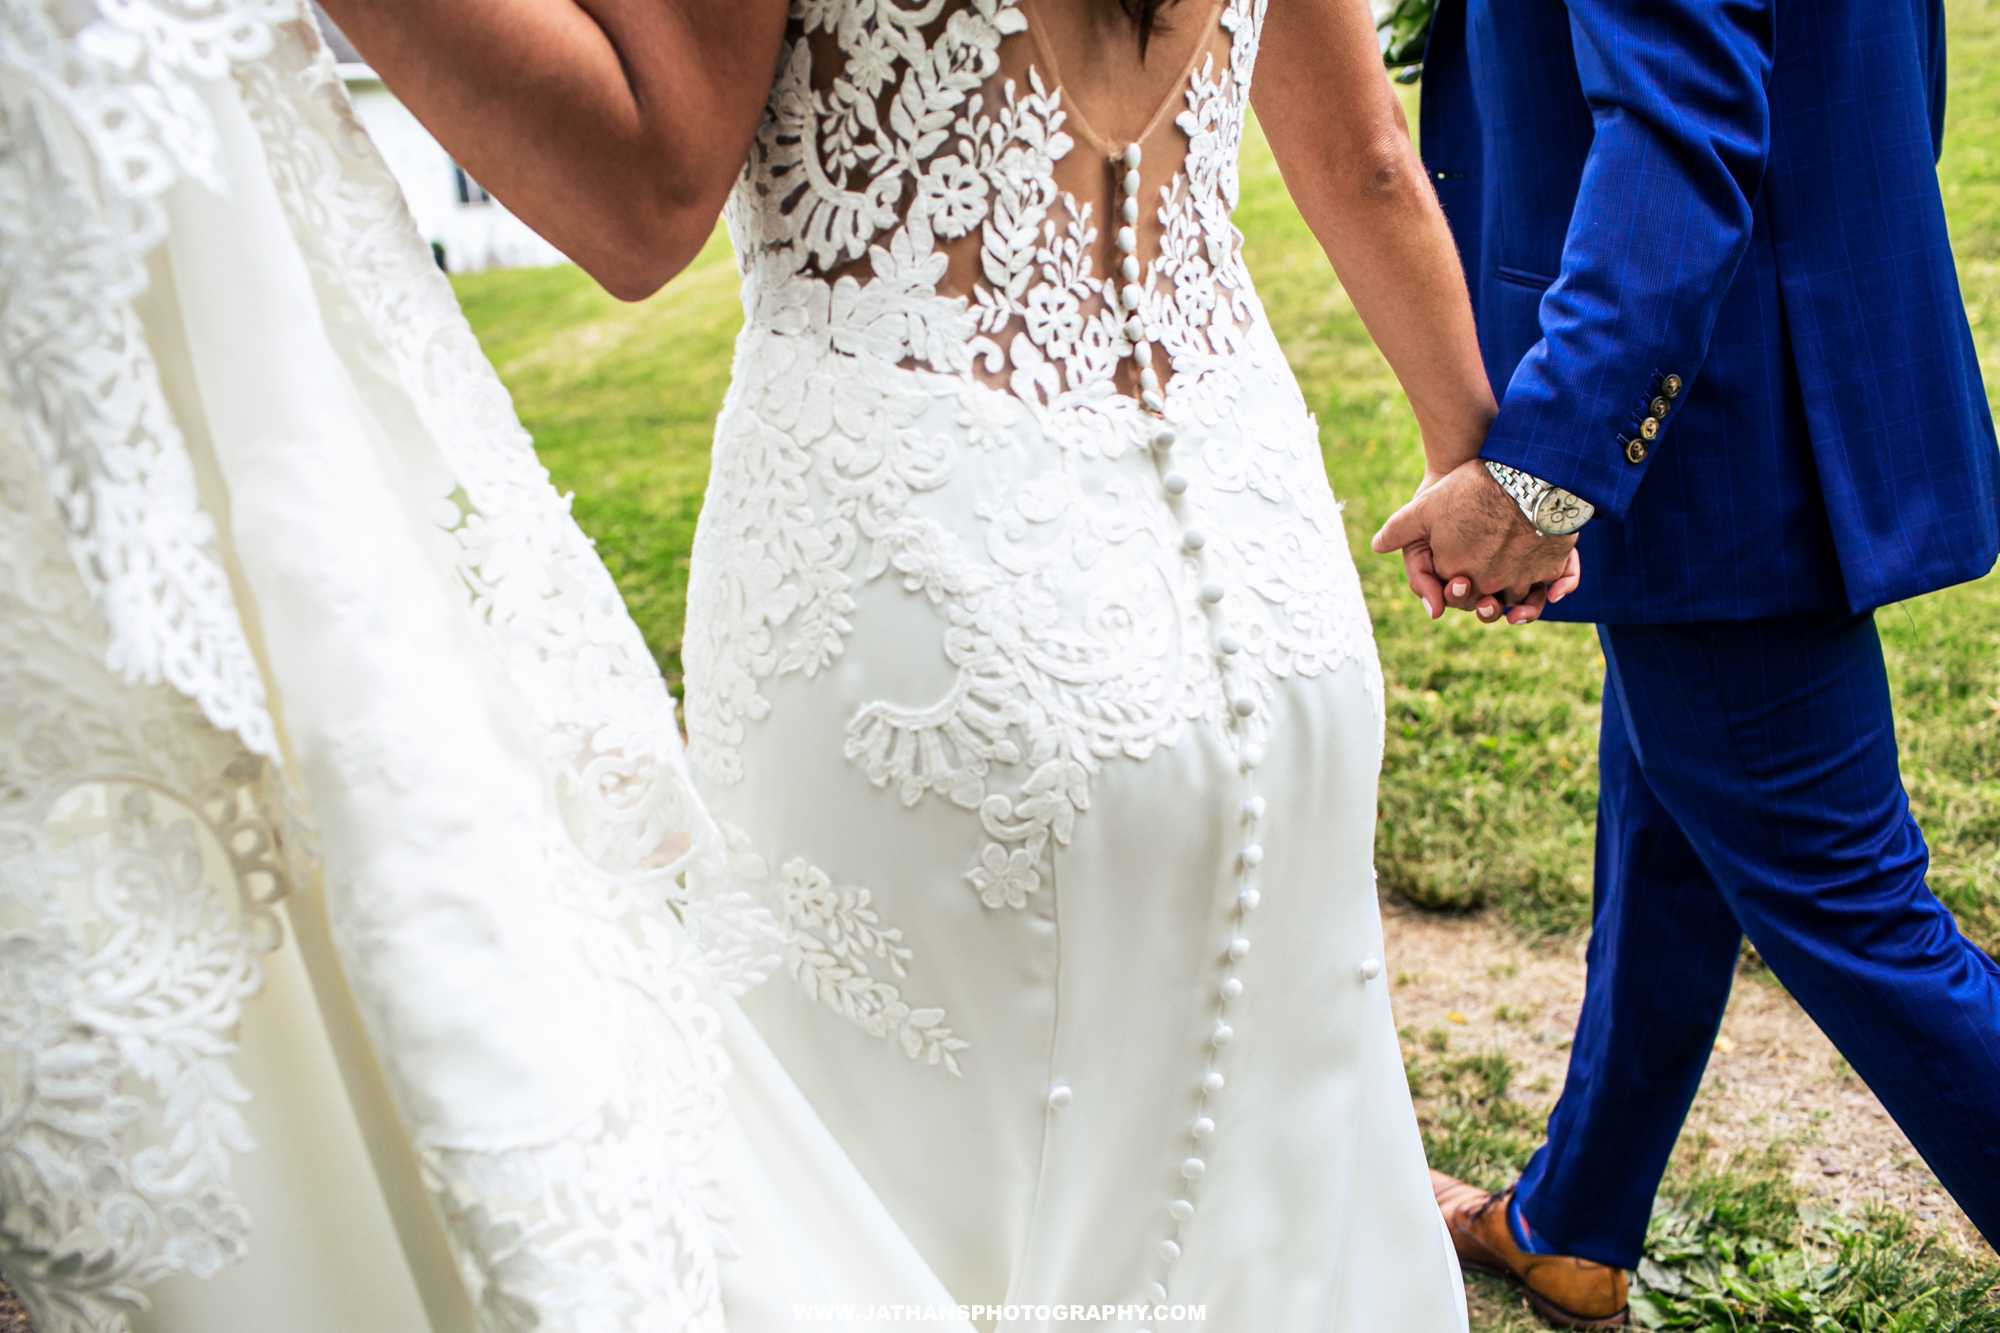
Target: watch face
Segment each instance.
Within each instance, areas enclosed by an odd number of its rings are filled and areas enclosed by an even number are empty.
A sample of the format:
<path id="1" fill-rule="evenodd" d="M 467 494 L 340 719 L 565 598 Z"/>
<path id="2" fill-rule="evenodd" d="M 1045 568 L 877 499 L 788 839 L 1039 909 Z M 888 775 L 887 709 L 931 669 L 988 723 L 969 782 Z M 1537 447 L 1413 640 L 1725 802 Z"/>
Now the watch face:
<path id="1" fill-rule="evenodd" d="M 1544 493 L 1537 505 L 1533 524 L 1541 533 L 1551 536 L 1564 536 L 1578 532 L 1594 514 L 1594 508 L 1570 492 L 1553 487 Z"/>

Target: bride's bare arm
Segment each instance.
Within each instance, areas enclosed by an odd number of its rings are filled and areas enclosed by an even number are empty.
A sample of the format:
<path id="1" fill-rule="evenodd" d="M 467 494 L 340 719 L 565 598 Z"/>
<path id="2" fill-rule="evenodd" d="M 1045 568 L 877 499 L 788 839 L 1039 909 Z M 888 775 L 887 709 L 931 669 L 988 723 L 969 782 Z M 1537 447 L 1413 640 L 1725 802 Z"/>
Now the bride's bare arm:
<path id="1" fill-rule="evenodd" d="M 706 242 L 745 158 L 775 73 L 787 11 L 786 0 L 375 0 L 322 0 L 328 12 L 390 87 L 472 176 L 615 295 L 632 301 L 651 294 L 689 263 Z"/>
<path id="2" fill-rule="evenodd" d="M 1294 200 L 1328 256 L 1354 305 L 1406 390 L 1423 431 L 1429 475 L 1438 478 L 1475 456 L 1497 409 L 1480 359 L 1476 331 L 1456 248 L 1381 63 L 1378 42 L 1366 0 L 1286 0 L 1269 5 L 1251 94 L 1258 116 Z"/>

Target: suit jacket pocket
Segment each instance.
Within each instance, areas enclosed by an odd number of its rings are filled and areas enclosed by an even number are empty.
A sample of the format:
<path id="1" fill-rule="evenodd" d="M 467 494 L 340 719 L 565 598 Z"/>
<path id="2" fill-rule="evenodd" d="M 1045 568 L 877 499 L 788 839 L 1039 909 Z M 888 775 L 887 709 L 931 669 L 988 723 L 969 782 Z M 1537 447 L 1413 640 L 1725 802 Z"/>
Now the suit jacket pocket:
<path id="1" fill-rule="evenodd" d="M 1522 269 L 1500 265 L 1495 267 L 1495 276 L 1501 281 L 1512 285 L 1538 290 L 1545 290 L 1556 280 L 1553 276 L 1545 275 Z"/>

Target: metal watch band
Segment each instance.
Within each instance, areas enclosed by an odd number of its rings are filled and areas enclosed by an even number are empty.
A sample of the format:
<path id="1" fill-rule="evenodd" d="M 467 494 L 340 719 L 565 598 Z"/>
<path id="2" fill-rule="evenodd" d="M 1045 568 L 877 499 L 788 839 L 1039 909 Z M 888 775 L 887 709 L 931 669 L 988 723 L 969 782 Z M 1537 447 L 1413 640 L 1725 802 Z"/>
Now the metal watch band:
<path id="1" fill-rule="evenodd" d="M 1535 508 L 1548 484 L 1524 472 L 1487 459 L 1485 466 L 1491 477 L 1518 505 L 1526 518 L 1533 524 Z"/>
<path id="2" fill-rule="evenodd" d="M 1490 476 L 1515 501 L 1530 524 L 1539 535 L 1569 535 L 1579 530 L 1594 514 L 1594 507 L 1572 493 L 1519 470 L 1491 460 L 1483 460 Z"/>

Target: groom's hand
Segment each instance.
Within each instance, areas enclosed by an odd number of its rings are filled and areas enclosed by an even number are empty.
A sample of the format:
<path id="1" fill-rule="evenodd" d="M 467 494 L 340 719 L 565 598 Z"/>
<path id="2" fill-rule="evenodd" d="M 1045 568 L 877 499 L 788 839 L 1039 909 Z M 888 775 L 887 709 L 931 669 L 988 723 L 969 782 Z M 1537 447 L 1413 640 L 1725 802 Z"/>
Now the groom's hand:
<path id="1" fill-rule="evenodd" d="M 1376 553 L 1402 552 L 1408 581 L 1434 619 L 1447 607 L 1476 612 L 1482 620 L 1494 621 L 1505 607 L 1507 622 L 1521 625 L 1537 618 L 1547 601 L 1558 601 L 1581 582 L 1574 537 L 1545 537 L 1535 531 L 1514 501 L 1495 482 L 1477 457 L 1441 477 L 1427 477 L 1415 498 L 1389 519 L 1371 542 Z"/>

